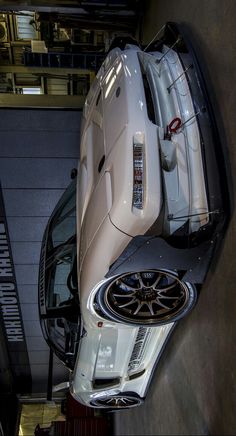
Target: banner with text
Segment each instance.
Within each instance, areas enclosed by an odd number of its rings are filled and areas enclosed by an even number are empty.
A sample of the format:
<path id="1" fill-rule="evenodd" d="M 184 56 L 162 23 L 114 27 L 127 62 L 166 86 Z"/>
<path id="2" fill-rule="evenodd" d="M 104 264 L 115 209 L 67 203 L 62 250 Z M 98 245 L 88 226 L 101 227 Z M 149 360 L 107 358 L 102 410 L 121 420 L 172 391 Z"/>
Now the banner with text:
<path id="1" fill-rule="evenodd" d="M 15 388 L 16 392 L 22 393 L 31 392 L 31 374 L 27 349 L 22 318 L 18 294 L 14 267 L 6 217 L 3 196 L 1 186 L 0 188 L 0 317 L 3 333 L 5 337 L 8 351 L 11 368 L 14 380 Z"/>

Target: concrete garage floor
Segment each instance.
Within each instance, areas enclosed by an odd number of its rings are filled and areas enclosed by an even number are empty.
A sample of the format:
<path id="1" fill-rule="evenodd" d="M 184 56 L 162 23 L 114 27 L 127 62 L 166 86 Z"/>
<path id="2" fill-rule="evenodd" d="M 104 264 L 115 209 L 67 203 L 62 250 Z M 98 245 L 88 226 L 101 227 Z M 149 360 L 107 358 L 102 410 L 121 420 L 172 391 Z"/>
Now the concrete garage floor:
<path id="1" fill-rule="evenodd" d="M 188 317 L 180 323 L 167 346 L 156 372 L 145 404 L 137 409 L 115 413 L 116 435 L 236 435 L 236 337 L 235 333 L 236 317 L 236 266 L 235 255 L 236 233 L 236 219 L 234 211 L 218 260 L 212 267 L 196 308 Z M 233 193 L 235 185 L 236 154 L 235 91 L 236 69 L 236 33 L 235 28 L 236 0 L 152 0 L 145 2 L 145 14 L 143 26 L 143 40 L 146 44 L 166 21 L 174 21 L 183 22 L 188 25 L 192 35 L 192 40 L 203 68 L 219 128 L 222 144 L 228 148 L 229 160 L 233 177 L 231 188 Z"/>

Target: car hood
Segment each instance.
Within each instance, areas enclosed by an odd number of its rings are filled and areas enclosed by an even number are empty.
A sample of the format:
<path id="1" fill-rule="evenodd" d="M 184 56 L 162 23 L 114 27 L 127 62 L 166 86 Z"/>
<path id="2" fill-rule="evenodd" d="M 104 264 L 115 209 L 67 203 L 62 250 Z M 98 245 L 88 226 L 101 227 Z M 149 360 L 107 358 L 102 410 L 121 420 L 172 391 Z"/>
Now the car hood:
<path id="1" fill-rule="evenodd" d="M 162 201 L 160 167 L 157 136 L 157 128 L 149 120 L 145 113 L 145 96 L 142 84 L 140 66 L 136 50 L 127 50 L 114 58 L 103 75 L 93 86 L 93 98 L 89 95 L 84 115 L 83 130 L 81 138 L 81 159 L 79 169 L 77 202 L 78 230 L 80 249 L 80 265 L 94 238 L 97 236 L 105 219 L 109 217 L 110 223 L 117 229 L 130 237 L 145 233 L 149 229 L 160 213 Z M 148 152 L 145 156 L 145 184 L 152 182 L 152 191 L 146 189 L 145 208 L 141 212 L 133 207 L 133 153 L 134 141 L 138 139 L 143 141 L 144 149 Z M 155 150 L 149 159 L 149 149 Z"/>

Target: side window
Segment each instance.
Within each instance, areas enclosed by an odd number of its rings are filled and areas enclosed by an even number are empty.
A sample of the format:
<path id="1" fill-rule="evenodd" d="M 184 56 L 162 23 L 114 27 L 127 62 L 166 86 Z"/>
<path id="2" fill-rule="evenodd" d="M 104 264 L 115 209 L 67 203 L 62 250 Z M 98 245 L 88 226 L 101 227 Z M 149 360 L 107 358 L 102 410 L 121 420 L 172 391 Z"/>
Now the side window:
<path id="1" fill-rule="evenodd" d="M 57 355 L 70 369 L 73 369 L 76 354 L 79 341 L 80 323 L 80 316 L 78 294 L 78 284 L 76 254 L 77 243 L 76 232 L 76 179 L 74 179 L 69 186 L 59 201 L 52 215 L 45 233 L 46 238 L 43 257 L 44 279 L 43 283 L 44 297 L 44 308 L 41 314 L 46 336 Z"/>
<path id="2" fill-rule="evenodd" d="M 64 194 L 61 199 L 55 211 L 51 221 L 49 233 L 49 241 L 51 242 L 52 248 L 54 248 L 63 243 L 75 235 L 76 231 L 76 184 L 74 180 Z"/>
<path id="3" fill-rule="evenodd" d="M 45 265 L 45 270 L 46 306 L 49 308 L 55 308 L 69 303 L 78 286 L 77 282 L 76 265 L 76 181 L 74 180 L 65 192 L 55 209 L 49 226 L 47 246 L 47 253 Z"/>

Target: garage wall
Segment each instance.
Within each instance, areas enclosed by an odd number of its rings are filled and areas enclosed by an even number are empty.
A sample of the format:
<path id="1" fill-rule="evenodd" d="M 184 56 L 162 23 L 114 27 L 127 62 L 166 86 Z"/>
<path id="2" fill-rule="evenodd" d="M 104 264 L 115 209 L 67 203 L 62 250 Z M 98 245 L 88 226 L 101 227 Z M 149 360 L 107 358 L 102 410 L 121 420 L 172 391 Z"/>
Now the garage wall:
<path id="1" fill-rule="evenodd" d="M 33 384 L 33 392 L 46 392 L 49 355 L 48 347 L 42 336 L 38 315 L 37 291 L 39 258 L 42 238 L 47 221 L 60 197 L 70 182 L 70 170 L 77 166 L 79 155 L 80 111 L 32 110 L 7 110 L 0 109 L 0 180 L 2 188 L 14 264 L 28 352 Z M 55 357 L 54 372 L 54 384 L 63 381 L 68 377 L 67 371 L 61 363 Z"/>

